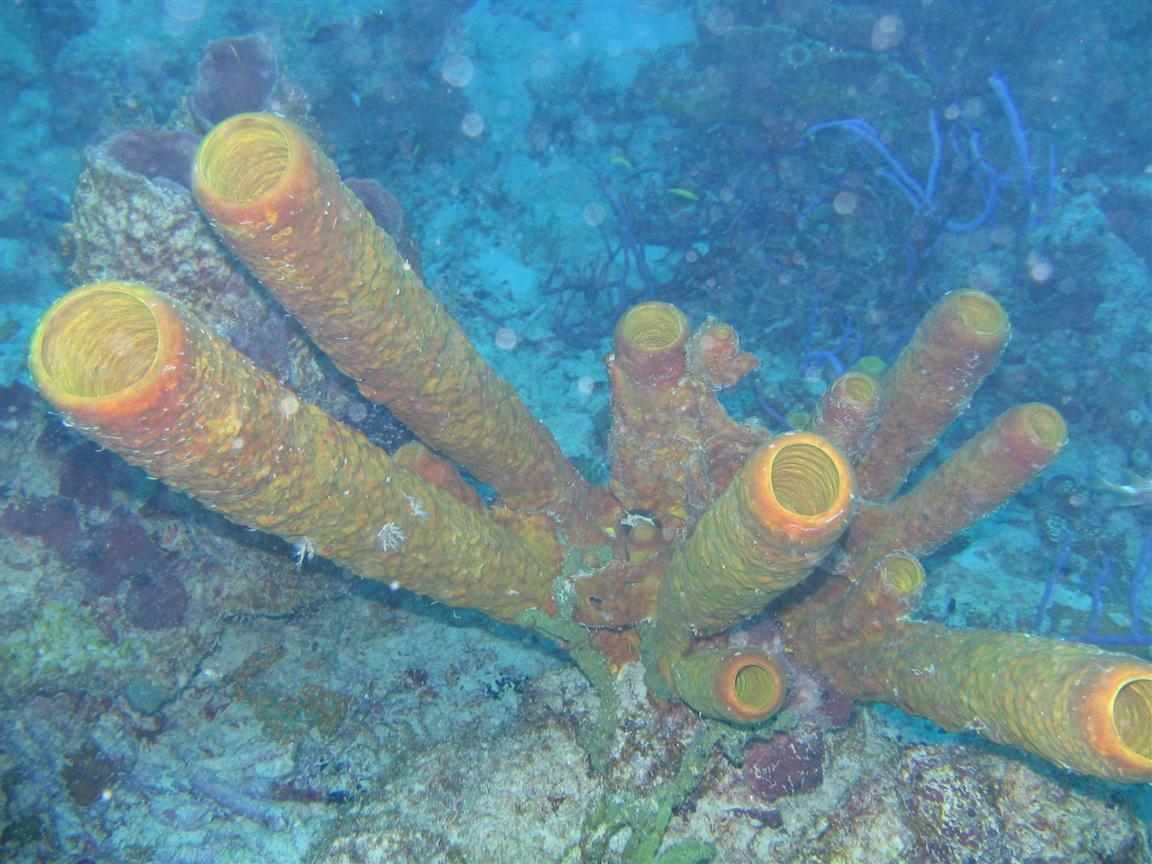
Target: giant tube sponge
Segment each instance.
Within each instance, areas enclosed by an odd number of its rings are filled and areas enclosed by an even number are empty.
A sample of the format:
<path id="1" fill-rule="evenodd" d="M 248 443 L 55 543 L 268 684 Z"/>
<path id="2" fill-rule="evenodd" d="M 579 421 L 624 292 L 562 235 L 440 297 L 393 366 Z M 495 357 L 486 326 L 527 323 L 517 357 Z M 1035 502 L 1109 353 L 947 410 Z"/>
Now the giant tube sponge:
<path id="1" fill-rule="evenodd" d="M 336 168 L 304 131 L 283 118 L 266 114 L 242 114 L 220 123 L 202 140 L 193 169 L 193 193 L 217 232 L 247 267 L 305 327 L 314 341 L 344 373 L 355 379 L 365 396 L 386 406 L 425 443 L 453 459 L 500 492 L 511 507 L 553 512 L 578 522 L 588 519 L 590 490 L 563 455 L 550 433 L 528 410 L 515 391 L 482 360 L 461 328 L 423 284 L 416 270 L 398 252 L 394 240 L 377 225 L 354 193 L 342 184 Z"/>
<path id="2" fill-rule="evenodd" d="M 507 621 L 529 608 L 551 609 L 552 570 L 516 536 L 483 513 L 407 470 L 357 432 L 296 397 L 167 297 L 137 283 L 101 282 L 76 289 L 57 301 L 43 316 L 33 336 L 28 364 L 34 383 L 71 426 L 156 477 L 242 525 L 267 531 L 296 544 L 301 556 L 316 552 L 363 576 L 394 583 L 450 604 L 478 609 Z"/>

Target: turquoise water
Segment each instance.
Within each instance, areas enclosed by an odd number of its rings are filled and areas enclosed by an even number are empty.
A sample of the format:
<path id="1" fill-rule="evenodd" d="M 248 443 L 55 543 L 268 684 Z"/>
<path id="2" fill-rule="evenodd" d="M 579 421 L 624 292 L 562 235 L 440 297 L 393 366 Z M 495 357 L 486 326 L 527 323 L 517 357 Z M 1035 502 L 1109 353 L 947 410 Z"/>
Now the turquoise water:
<path id="1" fill-rule="evenodd" d="M 1149 861 L 1150 789 L 1084 778 L 973 734 L 951 734 L 889 706 L 849 706 L 810 671 L 791 665 L 789 714 L 757 740 L 700 745 L 698 719 L 682 706 L 649 703 L 638 664 L 625 664 L 614 682 L 618 715 L 604 760 L 588 757 L 601 708 L 573 659 L 545 637 L 355 575 L 293 543 L 238 527 L 70 430 L 32 387 L 25 358 L 36 319 L 71 287 L 106 278 L 141 280 L 189 305 L 210 327 L 300 395 L 391 452 L 413 437 L 386 409 L 368 402 L 218 242 L 188 191 L 191 152 L 212 125 L 240 110 L 287 115 L 319 141 L 345 177 L 377 182 L 373 214 L 495 371 L 512 385 L 590 483 L 611 478 L 609 355 L 616 318 L 639 301 L 676 303 L 696 326 L 710 316 L 733 325 L 760 367 L 719 396 L 732 417 L 776 434 L 798 424 L 838 374 L 869 355 L 892 361 L 931 306 L 948 291 L 973 287 L 995 296 L 1014 323 L 1006 355 L 913 482 L 1013 404 L 1043 400 L 1065 415 L 1071 441 L 1054 463 L 1005 505 L 928 556 L 920 619 L 1087 641 L 1148 660 L 1152 618 L 1152 284 L 1152 8 L 1147 3 L 537 2 L 2 2 L 0 24 L 0 860 L 94 862 L 883 861 Z M 771 609 L 730 636 L 783 653 Z M 703 765 L 691 783 L 677 766 Z"/>

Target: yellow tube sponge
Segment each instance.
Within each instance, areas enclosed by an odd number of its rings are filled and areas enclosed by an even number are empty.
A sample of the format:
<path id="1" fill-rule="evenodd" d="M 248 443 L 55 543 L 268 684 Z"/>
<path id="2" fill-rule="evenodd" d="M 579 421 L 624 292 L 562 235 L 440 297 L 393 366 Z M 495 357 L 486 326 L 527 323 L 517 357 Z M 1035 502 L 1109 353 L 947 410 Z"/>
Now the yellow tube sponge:
<path id="1" fill-rule="evenodd" d="M 762 429 L 733 422 L 715 396 L 715 389 L 735 383 L 756 365 L 755 359 L 741 351 L 733 328 L 710 319 L 693 334 L 686 315 L 671 304 L 650 301 L 630 308 L 617 323 L 614 336 L 614 353 L 607 358 L 612 389 L 612 422 L 610 443 L 613 493 L 626 508 L 648 512 L 658 520 L 666 538 L 679 540 L 707 507 L 728 484 L 758 444 L 766 437 Z"/>
<path id="2" fill-rule="evenodd" d="M 784 614 L 785 633 L 796 660 L 820 668 L 841 691 L 855 698 L 885 702 L 926 718 L 951 731 L 974 730 L 990 740 L 1024 749 L 1056 764 L 1094 777 L 1123 782 L 1152 782 L 1152 664 L 1132 656 L 1104 651 L 1094 646 L 994 630 L 965 630 L 906 620 L 923 586 L 923 571 L 915 560 L 896 553 L 885 558 L 837 597 L 799 605 Z"/>
<path id="3" fill-rule="evenodd" d="M 867 452 L 855 466 L 859 493 L 863 500 L 882 501 L 892 497 L 922 458 L 933 448 L 941 433 L 956 419 L 989 372 L 997 365 L 1011 333 L 1005 310 L 990 296 L 978 291 L 966 290 L 947 293 L 930 311 L 881 381 L 880 421 Z"/>
<path id="4" fill-rule="evenodd" d="M 632 307 L 616 323 L 613 353 L 607 359 L 612 389 L 611 407 L 613 414 L 610 443 L 613 493 L 627 509 L 647 511 L 669 530 L 688 523 L 688 491 L 695 476 L 702 473 L 702 451 L 695 427 L 695 393 L 679 387 L 687 372 L 686 346 L 692 331 L 686 315 L 671 304 L 652 302 Z"/>
<path id="5" fill-rule="evenodd" d="M 832 680 L 856 698 L 884 701 L 936 722 L 947 730 L 975 730 L 987 739 L 1022 748 L 1056 764 L 1092 776 L 1124 782 L 1152 782 L 1152 664 L 1130 656 L 1102 651 L 1094 646 L 991 630 L 959 630 L 929 623 L 905 622 L 877 644 L 857 644 L 854 651 L 842 651 Z"/>
<path id="6" fill-rule="evenodd" d="M 674 554 L 661 583 L 657 598 L 656 628 L 648 658 L 660 663 L 685 652 L 693 637 L 716 634 L 760 612 L 773 599 L 806 578 L 831 549 L 847 526 L 852 510 L 853 479 L 850 466 L 838 450 L 818 436 L 803 432 L 783 434 L 756 451 L 722 495 L 716 500 Z"/>
<path id="7" fill-rule="evenodd" d="M 336 167 L 301 129 L 283 118 L 267 114 L 243 114 L 219 123 L 202 141 L 193 168 L 193 192 L 218 234 L 253 274 L 303 324 L 314 341 L 343 372 L 356 380 L 365 397 L 384 404 L 426 444 L 450 457 L 500 492 L 510 506 L 524 510 L 551 511 L 579 522 L 590 519 L 589 491 L 543 424 L 532 415 L 514 390 L 483 361 L 461 328 L 423 284 L 417 271 L 400 255 L 392 238 L 378 226 L 353 192 L 342 184 Z"/>
<path id="8" fill-rule="evenodd" d="M 730 723 L 753 724 L 762 722 L 773 715 L 782 707 L 786 694 L 784 677 L 778 663 L 763 652 L 752 650 L 701 649 L 669 663 L 670 682 L 675 695 L 696 711 L 706 716 Z"/>
<path id="9" fill-rule="evenodd" d="M 42 317 L 32 339 L 29 367 L 35 385 L 73 427 L 151 474 L 240 524 L 272 533 L 296 544 L 300 559 L 318 553 L 365 577 L 394 583 L 453 605 L 479 609 L 508 622 L 527 608 L 551 609 L 552 571 L 514 534 L 496 524 L 481 510 L 463 503 L 398 464 L 359 433 L 299 399 L 165 296 L 137 283 L 103 282 L 78 288 L 57 301 Z"/>
<path id="10" fill-rule="evenodd" d="M 1058 411 L 1041 403 L 1030 403 L 1008 410 L 979 434 L 965 443 L 938 469 L 893 503 L 863 506 L 851 526 L 844 545 L 847 552 L 844 562 L 838 562 L 837 571 L 859 573 L 890 551 L 899 549 L 914 555 L 926 555 L 1013 496 L 1019 489 L 1047 468 L 1068 441 L 1067 427 Z"/>

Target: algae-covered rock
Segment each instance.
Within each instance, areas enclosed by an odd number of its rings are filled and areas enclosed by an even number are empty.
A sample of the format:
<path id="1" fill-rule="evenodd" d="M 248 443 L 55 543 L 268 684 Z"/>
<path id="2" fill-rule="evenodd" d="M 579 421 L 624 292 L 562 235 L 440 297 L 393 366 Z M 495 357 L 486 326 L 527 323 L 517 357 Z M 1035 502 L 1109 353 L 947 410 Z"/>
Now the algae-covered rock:
<path id="1" fill-rule="evenodd" d="M 914 746 L 858 783 L 839 812 L 788 861 L 806 864 L 865 861 L 875 864 L 901 864 L 908 861 L 930 861 L 942 864 L 999 864 L 1006 861 L 1046 862 L 1107 861 L 1117 864 L 1147 862 L 1148 850 L 1139 825 L 1130 812 L 1110 806 L 1097 796 L 1070 788 L 1018 761 L 967 747 Z"/>
<path id="2" fill-rule="evenodd" d="M 86 689 L 90 682 L 89 675 L 93 668 L 120 667 L 138 662 L 135 651 L 129 643 L 117 642 L 102 631 L 88 608 L 61 602 L 44 602 L 38 606 L 26 624 L 6 631 L 0 639 L 0 702 L 23 697 L 37 689 Z"/>

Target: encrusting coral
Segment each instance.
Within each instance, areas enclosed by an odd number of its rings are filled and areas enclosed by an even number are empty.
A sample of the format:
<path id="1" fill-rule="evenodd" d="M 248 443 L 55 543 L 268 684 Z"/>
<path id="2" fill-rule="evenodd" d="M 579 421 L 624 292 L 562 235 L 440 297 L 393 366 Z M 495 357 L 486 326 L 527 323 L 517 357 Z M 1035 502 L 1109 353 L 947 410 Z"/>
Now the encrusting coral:
<path id="1" fill-rule="evenodd" d="M 411 444 L 390 458 L 357 432 L 302 401 L 208 331 L 177 301 L 135 283 L 101 282 L 72 291 L 46 312 L 33 338 L 29 365 L 36 385 L 71 426 L 241 524 L 263 529 L 369 577 L 568 638 L 592 669 L 590 643 L 615 663 L 642 655 L 654 697 L 681 699 L 702 714 L 737 724 L 761 723 L 785 701 L 779 659 L 764 651 L 723 647 L 723 632 L 775 602 L 788 649 L 852 696 L 895 704 L 953 729 L 971 729 L 1085 774 L 1125 782 L 1152 781 L 1152 664 L 1134 657 L 1049 639 L 990 631 L 960 631 L 910 620 L 925 576 L 916 559 L 1003 502 L 1050 463 L 1066 441 L 1065 425 L 1055 409 L 1033 404 L 1009 411 L 903 498 L 891 499 L 999 359 L 1010 333 L 1006 316 L 993 298 L 971 290 L 946 294 L 881 380 L 853 371 L 831 388 L 807 430 L 775 437 L 729 418 L 714 395 L 755 366 L 728 326 L 709 320 L 693 334 L 684 316 L 668 304 L 644 304 L 623 316 L 609 363 L 613 392 L 611 489 L 592 487 L 577 474 L 546 429 L 490 368 L 307 134 L 281 117 L 247 113 L 221 122 L 200 144 L 192 179 L 196 199 L 221 238 L 366 396 L 387 406 L 437 453 Z M 503 502 L 486 507 L 464 483 L 453 462 L 496 489 Z M 808 578 L 812 591 L 785 593 Z"/>

